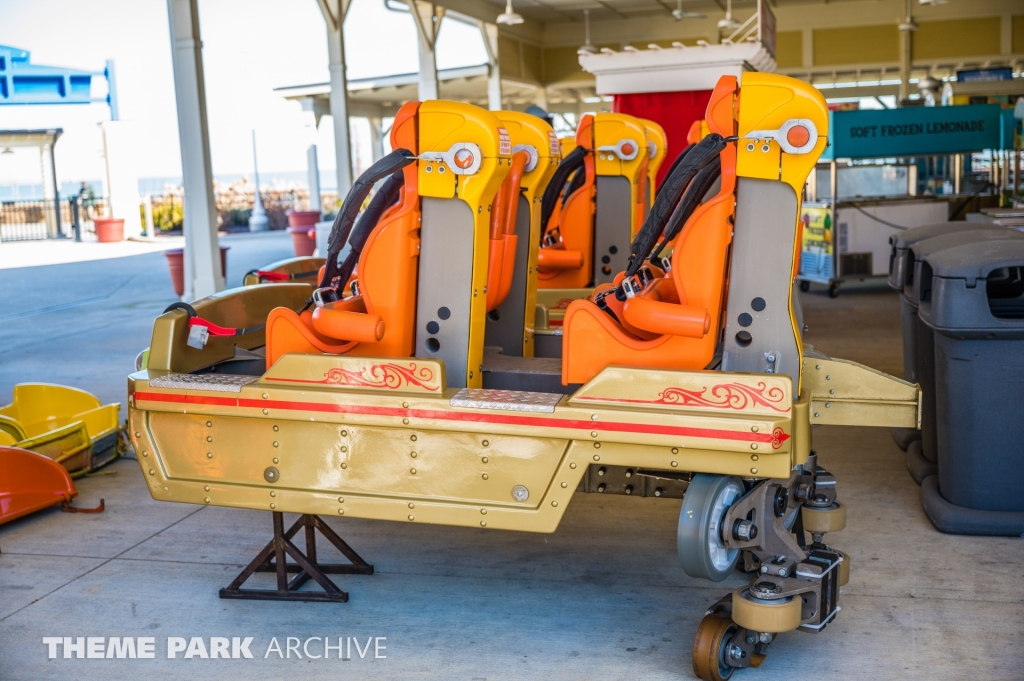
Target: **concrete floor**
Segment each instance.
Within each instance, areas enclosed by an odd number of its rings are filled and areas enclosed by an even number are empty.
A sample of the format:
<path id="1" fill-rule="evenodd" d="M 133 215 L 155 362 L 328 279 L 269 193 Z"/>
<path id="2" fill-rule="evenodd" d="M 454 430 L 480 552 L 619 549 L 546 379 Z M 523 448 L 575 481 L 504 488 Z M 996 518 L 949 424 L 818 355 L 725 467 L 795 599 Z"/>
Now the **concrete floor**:
<path id="1" fill-rule="evenodd" d="M 693 631 L 708 605 L 745 580 L 738 576 L 718 586 L 685 577 L 674 554 L 679 501 L 577 494 L 556 534 L 541 535 L 331 519 L 332 526 L 376 568 L 376 575 L 339 578 L 352 597 L 348 604 L 300 604 L 219 600 L 217 594 L 270 537 L 270 516 L 265 513 L 152 502 L 134 461 L 114 464 L 115 474 L 80 481 L 82 506 L 106 499 L 108 512 L 90 517 L 43 512 L 0 528 L 0 680 L 77 679 L 318 679 L 689 679 Z M 821 463 L 836 473 L 849 513 L 848 528 L 830 539 L 854 561 L 837 620 L 819 635 L 794 632 L 777 639 L 761 669 L 739 672 L 737 679 L 1006 679 L 1024 679 L 1024 652 L 1019 631 L 1024 623 L 1024 543 L 1019 539 L 955 537 L 936 533 L 921 509 L 918 492 L 887 429 L 821 427 L 814 432 Z M 22 271 L 15 300 L 22 312 L 111 292 L 109 301 L 16 320 L 21 333 L 0 326 L 0 399 L 16 380 L 60 380 L 118 399 L 134 354 L 146 343 L 151 319 L 169 300 L 160 255 L 58 272 Z M 824 351 L 897 374 L 901 368 L 897 297 L 882 288 L 847 288 L 837 301 L 815 291 L 804 296 L 809 341 Z M 47 659 L 46 636 L 154 636 L 157 659 L 140 660 Z M 287 636 L 305 640 L 313 636 L 355 637 L 365 649 L 368 637 L 386 637 L 385 658 L 336 660 L 263 657 L 274 636 L 285 651 Z M 167 660 L 165 639 L 169 637 L 252 637 L 253 660 Z M 247 241 L 231 251 L 238 260 L 279 257 L 266 242 Z M 75 292 L 55 300 L 35 293 L 46 286 Z M 232 270 L 235 279 L 256 262 Z M 317 640 L 308 651 L 323 652 Z"/>

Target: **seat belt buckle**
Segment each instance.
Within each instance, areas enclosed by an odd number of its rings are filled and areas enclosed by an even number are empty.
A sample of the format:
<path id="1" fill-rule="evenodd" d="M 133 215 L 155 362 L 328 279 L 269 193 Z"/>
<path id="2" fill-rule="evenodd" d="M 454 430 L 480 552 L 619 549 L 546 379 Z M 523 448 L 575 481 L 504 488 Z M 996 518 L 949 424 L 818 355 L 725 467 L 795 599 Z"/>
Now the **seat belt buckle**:
<path id="1" fill-rule="evenodd" d="M 192 325 L 189 329 L 187 344 L 190 347 L 200 350 L 202 350 L 208 341 L 209 335 L 209 330 L 207 327 L 199 325 Z"/>
<path id="2" fill-rule="evenodd" d="M 323 307 L 327 304 L 337 302 L 339 298 L 336 289 L 329 287 L 322 287 L 313 291 L 312 297 L 316 307 Z"/>

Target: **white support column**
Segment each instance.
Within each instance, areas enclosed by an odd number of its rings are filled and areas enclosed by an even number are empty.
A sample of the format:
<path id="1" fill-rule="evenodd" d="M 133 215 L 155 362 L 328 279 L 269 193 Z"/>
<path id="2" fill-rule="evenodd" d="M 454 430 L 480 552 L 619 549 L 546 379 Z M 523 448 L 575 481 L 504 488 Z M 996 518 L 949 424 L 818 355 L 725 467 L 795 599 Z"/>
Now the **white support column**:
<path id="1" fill-rule="evenodd" d="M 206 297 L 224 288 L 224 278 L 221 274 L 207 117 L 198 6 L 198 0 L 167 0 L 169 19 L 184 189 L 185 277 L 185 300 L 194 300 Z"/>
<path id="2" fill-rule="evenodd" d="M 419 55 L 418 99 L 422 101 L 439 98 L 439 87 L 435 52 L 436 40 L 444 12 L 443 8 L 422 0 L 408 0 L 412 16 L 417 27 Z"/>
<path id="3" fill-rule="evenodd" d="M 371 158 L 374 163 L 379 160 L 384 156 L 383 135 L 383 128 L 382 117 L 368 117 L 371 139 Z"/>
<path id="4" fill-rule="evenodd" d="M 58 236 L 56 210 L 58 201 L 56 180 L 54 172 L 53 151 L 53 145 L 48 143 L 40 146 L 40 159 L 42 175 L 42 183 L 44 203 L 44 216 L 48 236 L 52 238 Z"/>
<path id="5" fill-rule="evenodd" d="M 307 175 L 309 190 L 309 211 L 322 211 L 320 182 L 318 166 L 318 156 L 316 143 L 309 145 L 307 152 Z"/>
<path id="6" fill-rule="evenodd" d="M 547 92 L 545 86 L 539 84 L 536 88 L 534 101 L 535 105 L 548 112 L 548 103 Z"/>
<path id="7" fill-rule="evenodd" d="M 348 0 L 318 0 L 327 27 L 330 81 L 330 105 L 334 128 L 337 184 L 339 197 L 345 197 L 353 182 L 347 91 L 347 82 L 343 30 L 343 26 L 348 7 Z"/>
<path id="8" fill-rule="evenodd" d="M 499 110 L 503 109 L 501 79 L 499 57 L 499 48 L 498 29 L 497 25 L 485 22 L 481 26 L 481 30 L 488 56 L 489 67 L 488 84 L 488 109 L 493 110 Z"/>

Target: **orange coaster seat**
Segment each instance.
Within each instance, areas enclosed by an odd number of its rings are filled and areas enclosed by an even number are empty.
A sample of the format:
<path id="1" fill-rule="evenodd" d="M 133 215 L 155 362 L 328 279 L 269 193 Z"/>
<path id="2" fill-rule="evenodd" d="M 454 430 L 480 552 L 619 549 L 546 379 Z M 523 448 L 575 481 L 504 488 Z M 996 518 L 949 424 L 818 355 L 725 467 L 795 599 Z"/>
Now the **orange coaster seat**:
<path id="1" fill-rule="evenodd" d="M 697 207 L 673 242 L 670 272 L 666 276 L 653 278 L 632 298 L 605 305 L 612 313 L 603 309 L 593 300 L 576 300 L 569 305 L 563 322 L 563 348 L 562 381 L 565 385 L 586 383 L 609 365 L 684 370 L 705 369 L 713 359 L 718 340 L 727 282 L 727 270 L 735 208 L 735 143 L 729 143 L 720 154 L 721 170 L 721 188 L 715 196 Z M 709 120 L 716 106 L 724 135 L 732 135 L 734 78 L 731 83 L 720 84 L 709 106 Z"/>

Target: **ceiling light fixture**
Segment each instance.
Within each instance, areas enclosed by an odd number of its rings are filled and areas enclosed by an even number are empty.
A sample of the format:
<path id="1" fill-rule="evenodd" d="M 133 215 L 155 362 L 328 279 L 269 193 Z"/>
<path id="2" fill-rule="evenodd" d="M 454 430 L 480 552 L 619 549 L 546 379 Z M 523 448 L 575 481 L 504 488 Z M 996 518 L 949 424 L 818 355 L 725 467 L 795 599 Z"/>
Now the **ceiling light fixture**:
<path id="1" fill-rule="evenodd" d="M 672 13 L 672 15 L 676 21 L 680 21 L 685 18 L 706 18 L 706 15 L 700 13 L 683 10 L 682 5 L 682 0 L 677 0 L 677 8 Z"/>
<path id="2" fill-rule="evenodd" d="M 914 21 L 911 14 L 911 8 L 912 4 L 911 0 L 906 0 L 906 15 L 902 22 L 898 24 L 898 31 L 915 31 L 919 29 L 919 27 Z"/>
<path id="3" fill-rule="evenodd" d="M 511 0 L 507 0 L 505 12 L 497 17 L 496 22 L 497 24 L 510 26 L 524 23 L 523 16 L 513 11 Z"/>
<path id="4" fill-rule="evenodd" d="M 731 12 L 731 0 L 727 0 L 727 10 L 726 17 L 718 22 L 718 28 L 721 30 L 734 30 L 740 26 L 740 23 L 733 18 Z"/>
<path id="5" fill-rule="evenodd" d="M 585 43 L 577 50 L 577 54 L 583 55 L 588 54 L 594 54 L 598 53 L 598 49 L 591 43 L 590 32 L 589 9 L 583 10 L 585 27 Z"/>

